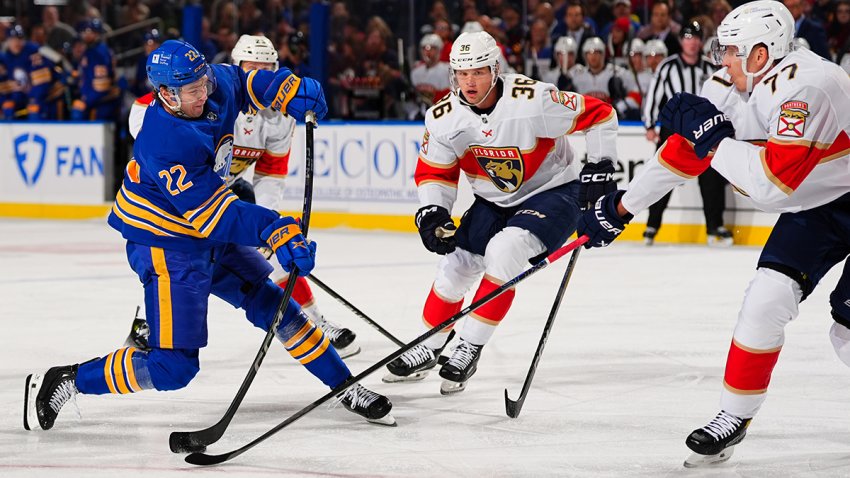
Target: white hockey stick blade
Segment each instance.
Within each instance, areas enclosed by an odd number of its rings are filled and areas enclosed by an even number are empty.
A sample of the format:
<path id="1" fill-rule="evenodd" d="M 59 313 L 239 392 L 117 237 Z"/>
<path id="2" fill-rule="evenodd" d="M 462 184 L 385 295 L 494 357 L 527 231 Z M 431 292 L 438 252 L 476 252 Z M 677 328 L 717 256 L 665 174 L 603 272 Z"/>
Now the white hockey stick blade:
<path id="1" fill-rule="evenodd" d="M 725 449 L 719 453 L 714 455 L 704 455 L 693 453 L 684 461 L 683 465 L 687 468 L 694 468 L 707 467 L 723 463 L 729 460 L 733 454 L 735 446 L 732 446 Z"/>

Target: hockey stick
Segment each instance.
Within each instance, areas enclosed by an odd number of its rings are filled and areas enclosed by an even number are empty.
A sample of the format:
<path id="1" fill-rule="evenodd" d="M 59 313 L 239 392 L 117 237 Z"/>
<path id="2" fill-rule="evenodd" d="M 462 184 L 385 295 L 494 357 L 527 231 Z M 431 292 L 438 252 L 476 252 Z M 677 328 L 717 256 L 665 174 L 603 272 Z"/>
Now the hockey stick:
<path id="1" fill-rule="evenodd" d="M 338 395 L 351 386 L 390 362 L 407 351 L 460 320 L 474 310 L 490 301 L 528 277 L 543 269 L 566 254 L 582 246 L 590 238 L 582 236 L 576 240 L 558 249 L 542 260 L 528 269 L 471 304 L 443 322 L 372 365 L 362 372 L 351 378 L 300 410 L 259 437 L 247 444 L 235 450 L 218 455 L 210 455 L 203 453 L 192 453 L 184 458 L 187 463 L 198 465 L 212 465 L 219 464 L 237 457 L 270 437 L 324 403 Z"/>
<path id="2" fill-rule="evenodd" d="M 404 346 L 405 344 L 390 333 L 369 317 L 359 309 L 348 301 L 329 286 L 320 280 L 312 274 L 306 276 L 317 286 L 332 297 L 340 302 L 353 313 L 362 319 L 379 332 L 398 346 Z"/>
<path id="3" fill-rule="evenodd" d="M 545 324 L 544 329 L 522 388 L 520 395 L 516 401 L 510 399 L 506 388 L 504 393 L 506 414 L 512 418 L 517 418 L 521 410 L 530 387 L 549 335 L 555 319 L 564 294 L 572 274 L 580 252 L 582 248 L 574 249 L 572 254 L 547 320 Z"/>
<path id="4" fill-rule="evenodd" d="M 292 280 L 287 285 L 270 327 L 253 362 L 236 395 L 222 418 L 215 424 L 205 429 L 191 432 L 172 432 L 169 437 L 169 444 L 171 451 L 175 453 L 196 452 L 205 450 L 207 445 L 214 443 L 220 439 L 232 420 L 255 377 L 268 351 L 277 329 L 289 305 L 296 281 Z M 301 225 L 303 236 L 307 236 L 312 203 L 313 177 L 313 129 L 316 124 L 315 112 L 307 111 L 305 120 L 306 129 L 305 154 L 306 158 L 305 171 L 305 185 L 302 220 Z M 298 276 L 298 268 L 294 267 L 290 273 L 293 278 Z"/>

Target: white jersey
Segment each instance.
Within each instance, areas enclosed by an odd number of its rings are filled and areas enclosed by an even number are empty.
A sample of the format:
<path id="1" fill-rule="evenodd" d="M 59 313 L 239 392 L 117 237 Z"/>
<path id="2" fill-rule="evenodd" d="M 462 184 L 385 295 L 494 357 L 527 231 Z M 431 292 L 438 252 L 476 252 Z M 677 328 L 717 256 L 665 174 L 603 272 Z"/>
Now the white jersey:
<path id="1" fill-rule="evenodd" d="M 451 211 L 456 195 L 460 172 L 465 173 L 475 195 L 503 207 L 515 206 L 536 194 L 577 179 L 580 165 L 565 135 L 578 131 L 586 131 L 588 160 L 594 163 L 605 157 L 617 161 L 616 143 L 618 124 L 613 108 L 609 104 L 571 92 L 559 92 L 554 85 L 535 81 L 523 75 L 511 74 L 502 76 L 503 92 L 490 114 L 477 114 L 468 106 L 463 105 L 456 94 L 451 94 L 428 110 L 425 122 L 426 130 L 421 145 L 415 177 L 421 205 L 439 205 Z"/>
<path id="2" fill-rule="evenodd" d="M 650 68 L 646 68 L 636 74 L 638 87 L 643 98 L 648 92 L 653 78 L 653 73 Z"/>
<path id="3" fill-rule="evenodd" d="M 794 212 L 810 209 L 828 203 L 850 191 L 850 77 L 838 66 L 824 60 L 809 50 L 798 50 L 786 56 L 756 85 L 749 97 L 737 92 L 723 69 L 706 82 L 703 92 L 718 108 L 729 116 L 736 129 L 736 139 L 726 138 L 719 145 L 710 164 L 732 184 L 736 191 L 747 196 L 761 210 L 772 212 Z M 683 139 L 674 134 L 632 183 L 623 198 L 623 206 L 633 214 L 647 207 L 676 185 L 694 176 L 707 166 L 706 161 L 697 159 L 691 149 L 682 146 Z"/>
<path id="4" fill-rule="evenodd" d="M 414 87 L 421 93 L 432 100 L 439 99 L 450 89 L 449 70 L 449 64 L 446 62 L 438 62 L 429 68 L 424 62 L 418 62 L 411 72 L 411 81 Z"/>
<path id="5" fill-rule="evenodd" d="M 571 76 L 577 92 L 585 96 L 591 96 L 607 102 L 611 102 L 611 92 L 609 89 L 610 80 L 615 76 L 619 77 L 622 81 L 627 93 L 637 92 L 638 88 L 633 75 L 628 71 L 620 67 L 609 63 L 597 74 L 592 73 L 588 67 L 579 64 L 574 66 L 570 71 Z"/>
<path id="6" fill-rule="evenodd" d="M 272 110 L 263 110 L 255 114 L 239 113 L 234 126 L 234 139 L 230 172 L 226 180 L 228 186 L 246 174 L 254 164 L 253 185 L 257 204 L 266 208 L 279 211 L 282 207 L 284 181 L 288 171 L 288 164 L 292 138 L 296 121 L 291 117 Z M 129 119 L 129 130 L 134 139 L 142 127 L 145 112 L 149 104 L 154 100 L 152 94 L 148 94 L 135 101 L 131 108 Z"/>

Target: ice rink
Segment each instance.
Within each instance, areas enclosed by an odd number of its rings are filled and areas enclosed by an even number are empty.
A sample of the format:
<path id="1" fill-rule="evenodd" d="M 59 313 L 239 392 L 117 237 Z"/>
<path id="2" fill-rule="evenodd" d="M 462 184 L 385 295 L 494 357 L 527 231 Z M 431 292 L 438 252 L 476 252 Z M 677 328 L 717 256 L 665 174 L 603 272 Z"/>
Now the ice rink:
<path id="1" fill-rule="evenodd" d="M 773 378 L 769 399 L 730 461 L 714 469 L 683 469 L 686 435 L 716 414 L 726 353 L 740 303 L 755 266 L 759 249 L 739 247 L 721 250 L 698 246 L 654 246 L 626 243 L 582 253 L 522 414 L 515 420 L 505 416 L 503 390 L 517 397 L 567 261 L 563 259 L 520 285 L 513 308 L 483 353 L 479 369 L 463 394 L 441 397 L 437 373 L 416 384 L 382 384 L 379 371 L 363 383 L 391 397 L 398 428 L 371 425 L 343 409 L 323 406 L 232 462 L 202 470 L 169 451 L 167 441 L 170 431 L 202 429 L 218 420 L 235 394 L 262 340 L 262 333 L 247 322 L 241 312 L 213 297 L 210 308 L 210 345 L 201 352 L 202 370 L 188 388 L 175 392 L 146 392 L 131 396 L 78 396 L 81 419 L 68 403 L 50 432 L 25 432 L 21 424 L 25 375 L 56 365 L 74 363 L 111 352 L 123 342 L 142 289 L 126 262 L 123 240 L 102 221 L 64 222 L 1 220 L 0 235 L 0 476 L 112 476 L 471 477 L 709 477 L 850 476 L 850 371 L 835 357 L 827 333 L 832 321 L 827 300 L 842 268 L 836 267 L 801 307 L 800 317 L 787 327 L 786 345 Z M 316 275 L 405 342 L 419 334 L 421 308 L 434 274 L 437 257 L 425 251 L 416 235 L 337 230 L 310 230 L 320 249 Z M 273 347 L 227 434 L 208 451 L 217 454 L 243 445 L 327 392 L 279 346 Z M 395 350 L 393 344 L 319 290 L 315 293 L 326 316 L 356 331 L 363 353 L 346 360 L 355 374 Z"/>

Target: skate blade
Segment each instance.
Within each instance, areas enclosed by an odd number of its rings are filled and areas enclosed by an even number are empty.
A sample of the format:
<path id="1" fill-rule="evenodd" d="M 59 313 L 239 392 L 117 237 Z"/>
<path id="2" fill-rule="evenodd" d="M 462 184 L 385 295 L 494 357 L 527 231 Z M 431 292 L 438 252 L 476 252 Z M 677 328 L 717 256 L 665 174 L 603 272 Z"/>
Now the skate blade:
<path id="1" fill-rule="evenodd" d="M 39 388 L 43 377 L 37 374 L 29 374 L 26 379 L 25 390 L 23 423 L 25 430 L 42 430 L 38 420 L 36 406 L 36 400 Z"/>
<path id="2" fill-rule="evenodd" d="M 727 248 L 733 246 L 734 242 L 734 238 L 724 238 L 720 239 L 708 239 L 708 247 L 723 248 Z"/>
<path id="3" fill-rule="evenodd" d="M 714 455 L 703 455 L 696 453 L 692 453 L 683 463 L 684 467 L 689 468 L 694 468 L 705 467 L 723 463 L 729 460 L 733 454 L 735 446 L 732 446 L 725 449 L 719 453 Z"/>
<path id="4" fill-rule="evenodd" d="M 342 359 L 356 355 L 362 351 L 359 346 L 355 344 L 351 344 L 346 347 L 342 348 L 335 348 L 340 358 Z"/>
<path id="5" fill-rule="evenodd" d="M 443 395 L 449 395 L 459 393 L 465 390 L 467 382 L 455 382 L 448 380 L 444 380 L 441 385 L 440 392 Z"/>
<path id="6" fill-rule="evenodd" d="M 416 372 L 410 375 L 406 376 L 401 376 L 389 373 L 382 377 L 382 381 L 385 383 L 394 383 L 413 382 L 420 381 L 427 377 L 430 370 L 426 370 L 422 371 Z"/>
<path id="7" fill-rule="evenodd" d="M 368 422 L 374 424 L 384 426 L 393 427 L 397 427 L 397 422 L 392 414 L 388 413 L 388 414 L 381 418 L 375 419 L 367 419 Z"/>

